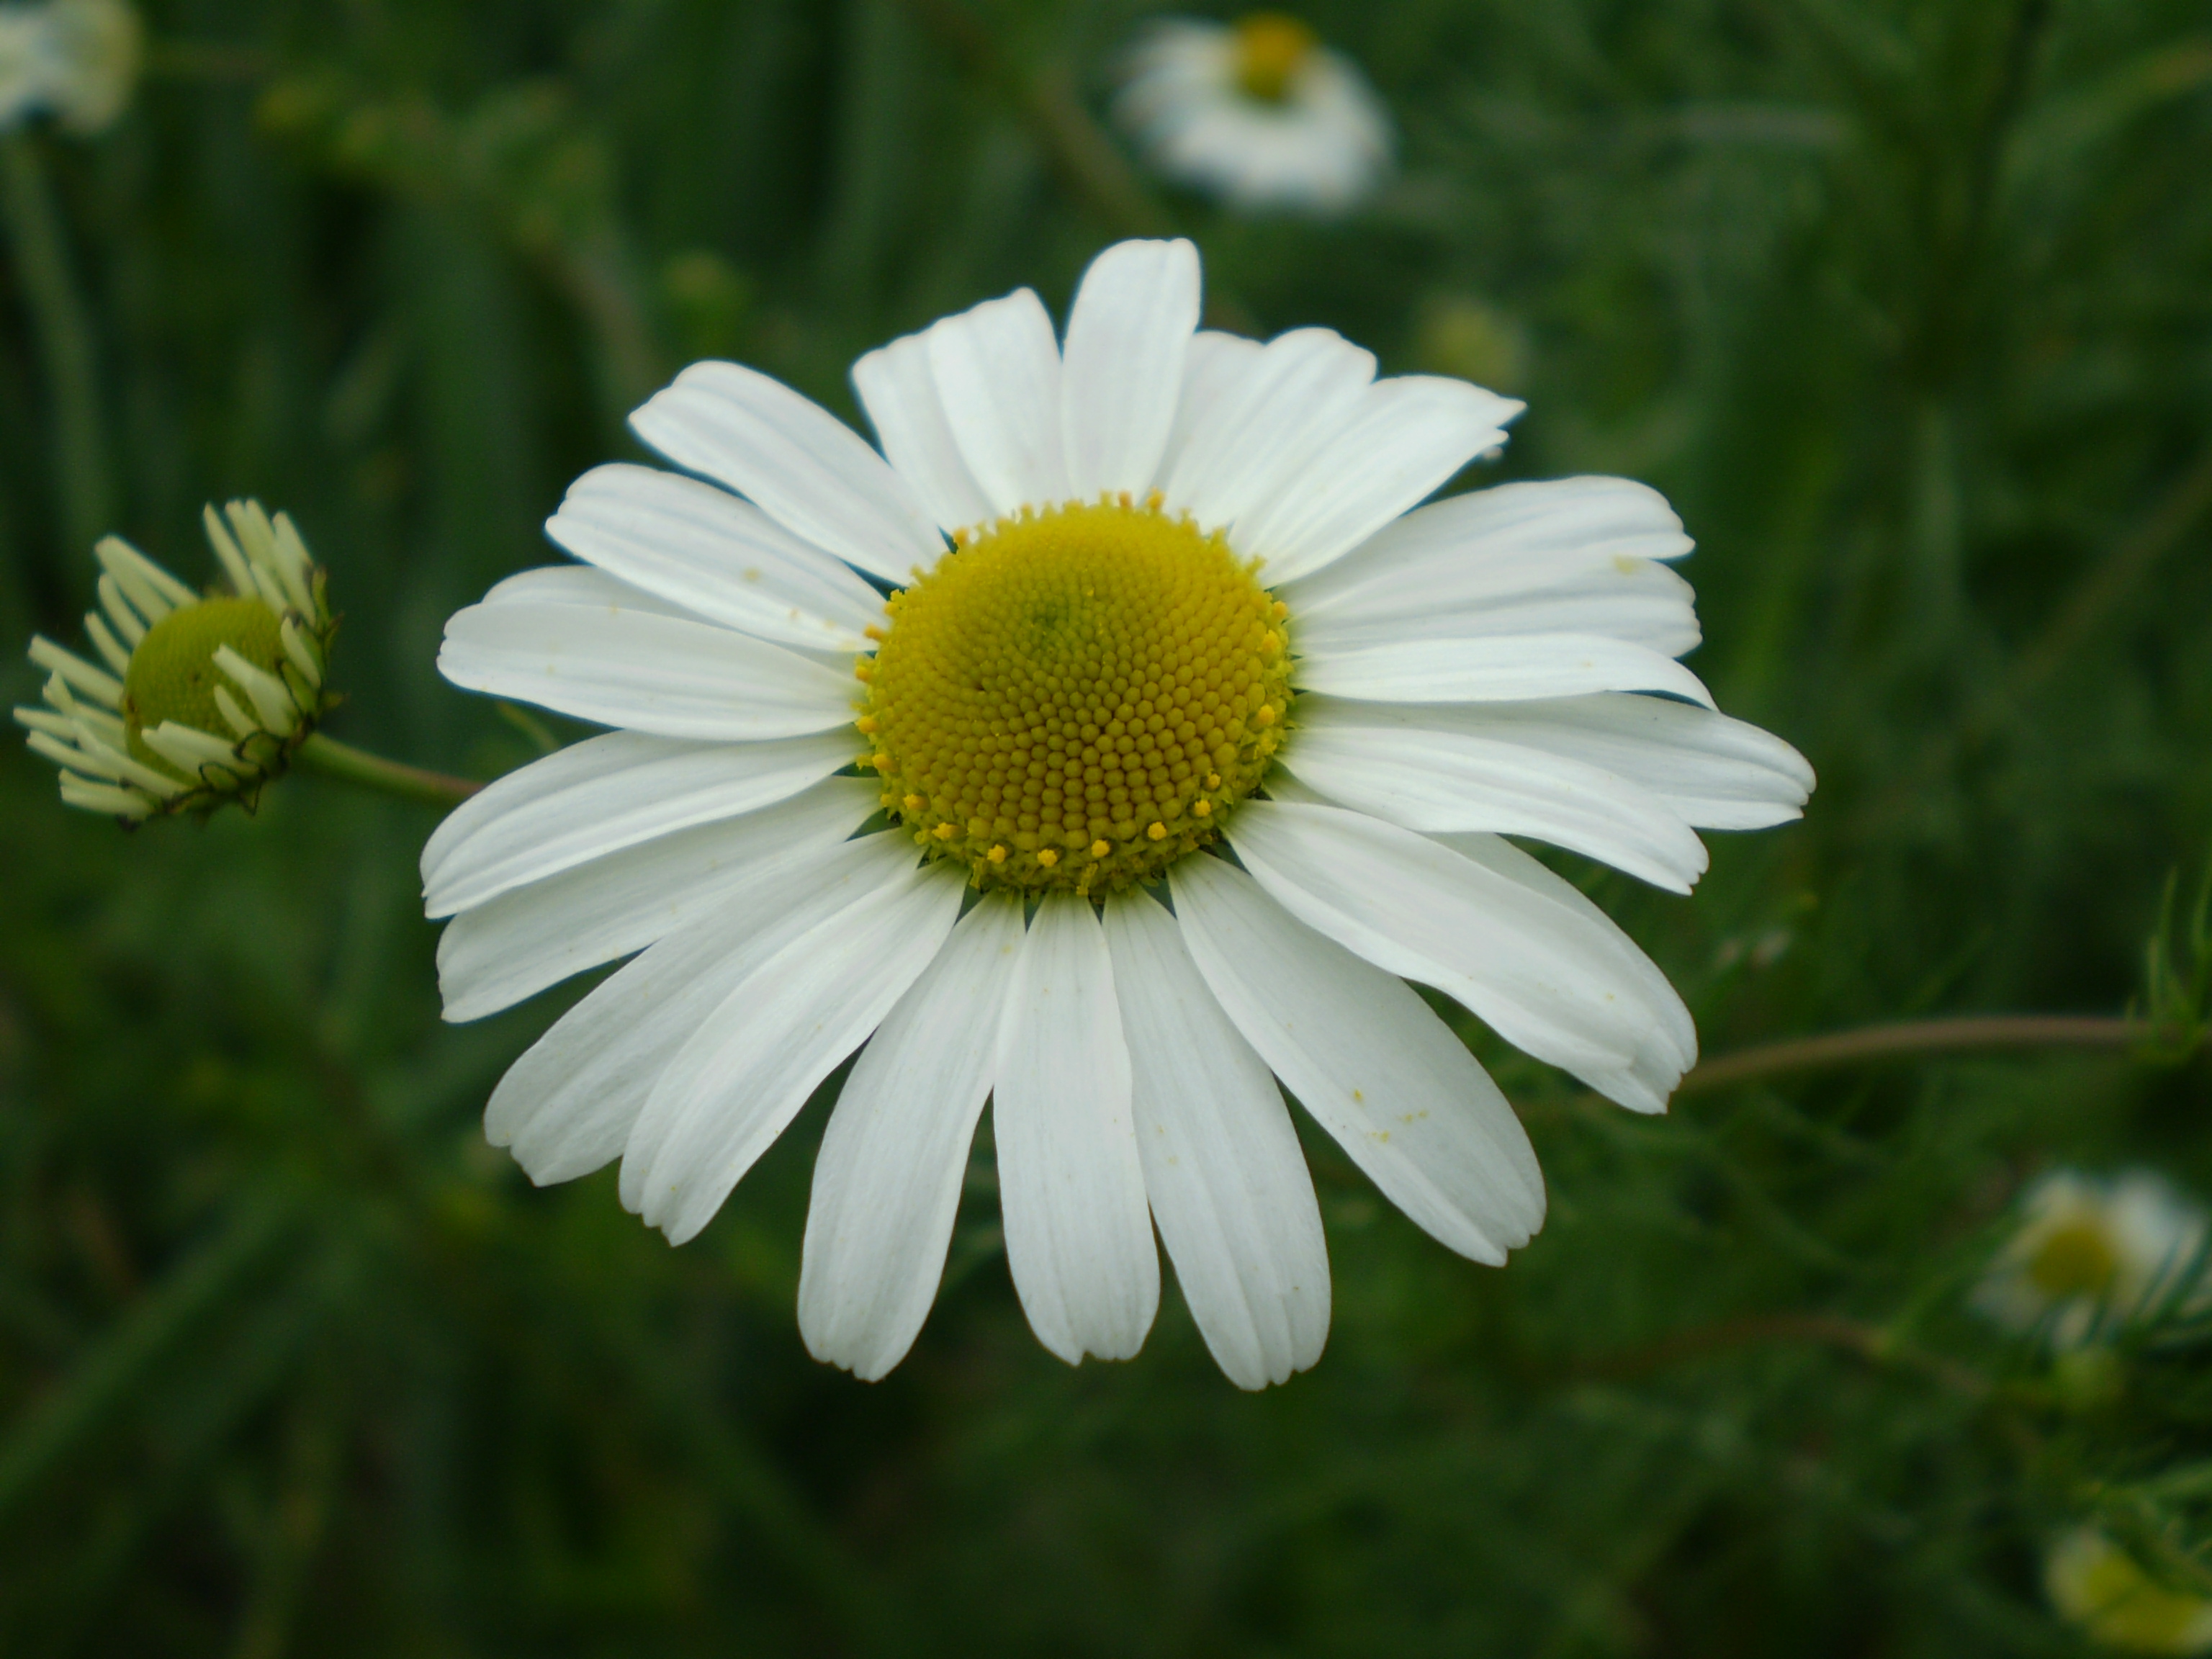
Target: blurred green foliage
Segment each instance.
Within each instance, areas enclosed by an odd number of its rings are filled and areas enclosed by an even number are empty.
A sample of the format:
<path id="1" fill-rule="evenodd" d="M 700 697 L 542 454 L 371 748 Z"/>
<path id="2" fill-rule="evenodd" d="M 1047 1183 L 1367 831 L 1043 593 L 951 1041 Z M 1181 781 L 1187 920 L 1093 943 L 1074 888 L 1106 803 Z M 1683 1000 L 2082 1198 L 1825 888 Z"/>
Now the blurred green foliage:
<path id="1" fill-rule="evenodd" d="M 1499 362 L 1532 405 L 1492 477 L 1621 471 L 1665 489 L 1700 542 L 1701 671 L 1729 709 L 1790 736 L 1823 774 L 1805 825 L 1716 845 L 1713 873 L 1686 902 L 1572 866 L 1684 988 L 1711 1052 L 1889 1018 L 2001 1009 L 2204 1015 L 2203 925 L 2185 884 L 2142 980 L 2165 884 L 2212 833 L 2212 25 L 2185 0 L 1316 0 L 1305 15 L 1369 69 L 1404 127 L 1401 176 L 1347 222 L 1243 221 L 1139 183 L 1092 128 L 1133 7 L 994 0 L 163 0 L 137 107 L 100 141 L 18 134 L 0 171 L 0 635 L 74 635 L 106 527 L 198 579 L 199 503 L 250 493 L 292 510 L 334 576 L 343 737 L 413 761 L 490 776 L 533 753 L 526 733 L 433 674 L 441 619 L 505 573 L 550 557 L 536 529 L 575 472 L 635 449 L 621 413 L 692 356 L 742 356 L 851 416 L 846 365 L 871 343 L 1024 282 L 1060 309 L 1088 257 L 1130 228 L 1178 225 L 1201 243 L 1217 312 L 1260 331 L 1329 323 L 1403 369 Z M 2038 1583 L 2043 1541 L 2093 1515 L 2172 1580 L 2212 1589 L 2212 1328 L 2176 1309 L 2060 1364 L 1961 1310 L 2020 1181 L 2045 1163 L 2150 1164 L 2212 1192 L 2203 1058 L 2029 1053 L 1893 1062 L 1701 1092 L 1654 1121 L 1595 1104 L 1471 1030 L 1530 1121 L 1553 1194 L 1547 1229 L 1502 1273 L 1447 1255 L 1311 1139 L 1337 1276 L 1333 1345 L 1316 1371 L 1257 1398 L 1224 1384 L 1172 1296 L 1139 1360 L 1067 1370 L 1029 1338 L 998 1254 L 987 1155 L 963 1214 L 945 1293 L 913 1358 L 872 1388 L 808 1362 L 791 1314 L 817 1103 L 696 1245 L 673 1252 L 619 1210 L 610 1175 L 539 1193 L 480 1139 L 483 1099 L 563 996 L 467 1029 L 441 1027 L 413 865 L 431 815 L 303 778 L 272 790 L 259 816 L 124 833 L 57 805 L 50 768 L 0 744 L 0 1652 L 81 1654 L 2073 1654 Z"/>

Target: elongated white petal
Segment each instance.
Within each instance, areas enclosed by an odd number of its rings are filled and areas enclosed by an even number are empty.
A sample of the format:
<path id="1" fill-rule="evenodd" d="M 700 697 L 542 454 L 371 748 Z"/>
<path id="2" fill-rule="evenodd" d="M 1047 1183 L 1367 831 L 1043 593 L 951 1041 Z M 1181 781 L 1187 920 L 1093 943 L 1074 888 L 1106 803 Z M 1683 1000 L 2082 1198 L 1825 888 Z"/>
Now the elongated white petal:
<path id="1" fill-rule="evenodd" d="M 85 618 L 87 631 L 96 649 L 112 672 L 119 677 L 127 675 L 131 653 L 109 629 L 104 618 L 98 612 L 87 612 Z"/>
<path id="2" fill-rule="evenodd" d="M 1327 328 L 1292 330 L 1251 352 L 1222 346 L 1208 349 L 1216 360 L 1200 388 L 1204 407 L 1194 412 L 1164 471 L 1164 490 L 1169 507 L 1189 510 L 1203 530 L 1221 529 L 1288 482 L 1318 447 L 1351 422 L 1375 374 L 1375 357 Z M 1238 544 L 1240 552 L 1261 551 Z"/>
<path id="3" fill-rule="evenodd" d="M 1297 707 L 1301 732 L 1337 722 L 1367 728 L 1387 726 L 1506 743 L 1595 767 L 1646 791 L 1689 824 L 1710 829 L 1747 830 L 1767 827 L 1798 817 L 1815 780 L 1811 768 L 1790 744 L 1755 726 L 1706 708 L 1659 697 L 1604 692 L 1581 697 L 1467 704 L 1350 702 L 1317 695 L 1302 698 Z M 1298 744 L 1286 752 L 1295 767 Z"/>
<path id="4" fill-rule="evenodd" d="M 1713 697 L 1693 672 L 1672 659 L 1645 647 L 1590 635 L 1543 635 L 1417 640 L 1332 650 L 1310 647 L 1303 638 L 1296 642 L 1304 653 L 1293 676 L 1297 687 L 1359 700 L 1432 703 L 1519 701 L 1616 690 L 1665 692 L 1712 708 Z"/>
<path id="5" fill-rule="evenodd" d="M 996 511 L 963 460 L 939 395 L 926 338 L 919 334 L 904 337 L 861 357 L 851 370 L 854 386 L 887 457 L 941 526 L 948 532 L 980 525 L 996 516 Z"/>
<path id="6" fill-rule="evenodd" d="M 1708 866 L 1706 850 L 1691 829 L 1668 805 L 1644 788 L 1592 764 L 1515 743 L 1451 731 L 1360 720 L 1362 705 L 1316 697 L 1299 704 L 1299 727 L 1281 759 L 1300 778 L 1340 804 L 1418 831 L 1487 831 L 1534 836 L 1595 858 L 1668 890 L 1686 893 Z"/>
<path id="7" fill-rule="evenodd" d="M 993 1082 L 1000 1021 L 1024 939 L 1021 906 L 1000 896 L 977 903 L 870 1039 L 842 1090 L 817 1155 L 807 1218 L 799 1295 L 799 1323 L 810 1352 L 872 1382 L 888 1373 L 908 1352 L 937 1294 L 977 1122 Z"/>
<path id="8" fill-rule="evenodd" d="M 92 698 L 110 709 L 120 708 L 123 689 L 122 682 L 43 636 L 34 635 L 27 652 L 31 661 L 58 677 L 70 688 Z"/>
<path id="9" fill-rule="evenodd" d="M 1673 658 L 1695 649 L 1702 639 L 1690 585 L 1665 566 L 1649 561 L 1607 559 L 1562 566 L 1547 575 L 1522 569 L 1505 573 L 1528 580 L 1476 596 L 1432 595 L 1425 605 L 1416 605 L 1409 593 L 1402 614 L 1371 615 L 1346 608 L 1310 618 L 1297 610 L 1295 592 L 1287 601 L 1298 618 L 1297 648 L 1309 654 L 1335 655 L 1424 640 L 1472 640 L 1501 636 L 1575 635 L 1613 638 Z"/>
<path id="10" fill-rule="evenodd" d="M 1126 240 L 1110 246 L 1093 261 L 1079 288 L 1068 320 L 1061 385 L 1061 427 L 1069 489 L 1076 498 L 1091 501 L 1104 491 L 1142 495 L 1152 484 L 1169 439 L 1182 386 L 1183 362 L 1200 314 L 1200 276 L 1197 250 L 1186 240 L 1163 241 Z"/>
<path id="11" fill-rule="evenodd" d="M 1352 421 L 1318 449 L 1296 477 L 1240 514 L 1231 537 L 1238 549 L 1265 559 L 1261 578 L 1273 586 L 1322 568 L 1435 490 L 1476 456 L 1504 442 L 1504 427 L 1524 405 L 1463 381 L 1433 376 L 1406 376 L 1379 381 L 1364 390 Z"/>
<path id="12" fill-rule="evenodd" d="M 1061 362 L 1049 317 L 1034 292 L 1024 289 L 938 322 L 924 336 L 944 411 L 969 471 L 999 514 L 1060 501 L 1069 495 L 1060 429 Z"/>
<path id="13" fill-rule="evenodd" d="M 1132 1114 L 1130 1061 L 1115 1002 L 1111 963 L 1103 933 L 1087 900 L 1055 893 L 1040 902 L 1013 977 L 997 1064 L 994 1120 L 1008 1262 L 1024 1311 L 1041 1343 L 1071 1364 L 1090 1353 L 1105 1358 L 1129 1358 L 1139 1350 L 1158 1308 L 1158 1268 Z"/>
<path id="14" fill-rule="evenodd" d="M 857 652 L 867 648 L 863 630 L 883 621 L 883 599 L 847 566 L 784 530 L 756 507 L 709 484 L 653 468 L 618 464 L 597 467 L 572 483 L 560 509 L 544 526 L 552 540 L 574 556 L 707 619 L 775 643 L 819 651 Z"/>
<path id="15" fill-rule="evenodd" d="M 1152 1210 L 1198 1328 L 1224 1372 L 1242 1389 L 1259 1389 L 1312 1365 L 1326 1343 L 1330 1307 L 1328 1266 L 1319 1209 L 1295 1131 L 1269 1071 L 1225 1015 L 1193 964 L 1172 916 L 1139 892 L 1108 902 L 1103 919 L 1132 1073 L 1138 1144 Z"/>
<path id="16" fill-rule="evenodd" d="M 517 596 L 504 585 L 480 602 L 448 619 L 438 666 L 457 686 L 532 702 L 580 719 L 680 738 L 758 740 L 822 732 L 849 724 L 854 717 L 854 681 L 793 652 L 711 623 L 683 619 L 619 593 L 596 604 L 556 602 Z M 599 573 L 579 568 L 564 574 L 581 592 L 585 578 L 620 587 Z"/>
<path id="17" fill-rule="evenodd" d="M 933 563 L 944 544 L 927 511 L 904 481 L 864 440 L 815 404 L 769 377 L 734 363 L 710 362 L 694 364 L 630 416 L 631 425 L 646 442 L 679 465 L 720 482 L 751 500 L 770 518 L 803 541 L 892 581 L 905 580 L 914 566 Z"/>
<path id="18" fill-rule="evenodd" d="M 1601 1092 L 1634 1110 L 1661 1112 L 1682 1074 L 1697 1060 L 1698 1040 L 1692 1019 L 1660 969 L 1592 901 L 1530 855 L 1498 836 L 1484 834 L 1439 834 L 1429 837 L 1499 878 L 1521 886 L 1534 899 L 1581 921 L 1601 943 L 1609 939 L 1614 946 L 1613 970 L 1641 986 L 1644 1000 L 1664 1016 L 1664 1027 L 1640 1048 L 1625 1073 L 1583 1079 Z"/>
<path id="19" fill-rule="evenodd" d="M 1358 811 L 1277 801 L 1253 801 L 1240 808 L 1231 833 L 1238 857 L 1267 893 L 1300 920 L 1387 971 L 1433 986 L 1458 1000 L 1520 1048 L 1569 1071 L 1593 1088 L 1635 1109 L 1657 1110 L 1696 1054 L 1694 1031 L 1686 1011 L 1662 974 L 1608 918 L 1554 876 L 1543 882 L 1519 867 L 1542 868 L 1496 838 L 1481 838 L 1512 859 L 1477 858 Z"/>
<path id="20" fill-rule="evenodd" d="M 1347 623 L 1427 614 L 1435 608 L 1488 605 L 1502 596 L 1541 590 L 1567 575 L 1621 560 L 1632 566 L 1681 557 L 1693 548 L 1678 517 L 1658 492 L 1629 479 L 1578 476 L 1564 479 L 1504 484 L 1427 504 L 1389 524 L 1345 558 L 1294 583 L 1285 596 L 1303 622 L 1331 617 Z"/>
<path id="21" fill-rule="evenodd" d="M 910 845 L 882 836 L 815 844 L 800 863 L 758 862 L 717 890 L 714 902 L 592 990 L 509 1068 L 486 1107 L 485 1131 L 492 1145 L 510 1146 L 520 1165 L 540 1185 L 577 1178 L 619 1157 L 638 1116 L 665 1066 L 736 986 L 785 946 L 896 881 L 911 867 Z"/>
<path id="22" fill-rule="evenodd" d="M 1200 330 L 1194 334 L 1185 354 L 1182 386 L 1168 442 L 1156 474 L 1164 490 L 1175 474 L 1196 431 L 1211 428 L 1215 409 L 1221 400 L 1237 392 L 1264 348 L 1258 341 L 1215 330 Z"/>
<path id="23" fill-rule="evenodd" d="M 455 810 L 431 836 L 422 856 L 427 915 L 434 920 L 484 902 L 500 893 L 630 846 L 698 824 L 738 817 L 788 799 L 851 762 L 855 746 L 848 735 L 833 732 L 754 744 L 702 744 L 631 732 L 610 733 L 577 744 L 500 779 Z"/>
<path id="24" fill-rule="evenodd" d="M 873 1031 L 935 956 L 957 919 L 965 880 L 956 867 L 939 862 L 917 867 L 909 851 L 896 878 L 785 946 L 737 985 L 662 1071 L 625 1146 L 621 1188 L 623 1202 L 678 1245 L 696 1236 L 711 1219 L 738 1181 L 796 1115 L 817 1086 Z"/>
<path id="25" fill-rule="evenodd" d="M 1194 962 L 1223 1011 L 1272 1070 L 1393 1203 L 1442 1243 L 1470 1258 L 1498 1266 L 1540 1226 L 1546 1207 L 1541 1176 L 1524 1131 L 1498 1090 L 1462 1044 L 1406 984 L 1299 923 L 1243 872 L 1203 855 L 1182 860 L 1170 875 L 1179 928 Z"/>
<path id="26" fill-rule="evenodd" d="M 644 948 L 717 905 L 728 892 L 765 872 L 800 879 L 797 872 L 840 843 L 876 808 L 878 787 L 869 781 L 833 777 L 777 805 L 724 822 L 703 823 L 630 847 L 505 892 L 459 915 L 447 925 L 437 951 L 445 1018 L 459 1024 L 497 1012 L 574 974 Z"/>

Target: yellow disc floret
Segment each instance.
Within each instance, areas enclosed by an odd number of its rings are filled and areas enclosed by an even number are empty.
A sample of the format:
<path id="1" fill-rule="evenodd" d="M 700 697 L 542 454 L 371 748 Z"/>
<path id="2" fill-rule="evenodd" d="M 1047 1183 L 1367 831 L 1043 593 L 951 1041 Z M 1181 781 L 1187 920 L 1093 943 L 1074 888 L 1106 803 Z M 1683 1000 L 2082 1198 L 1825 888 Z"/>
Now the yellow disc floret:
<path id="1" fill-rule="evenodd" d="M 867 689 L 859 720 L 887 808 L 931 856 L 961 860 L 978 886 L 1103 894 L 1147 879 L 1217 836 L 1229 811 L 1256 787 L 1281 741 L 1290 708 L 1286 614 L 1218 534 L 1127 499 L 1057 507 L 1000 521 L 957 548 L 888 603 L 892 621 L 879 650 L 858 669 Z"/>
<path id="2" fill-rule="evenodd" d="M 1287 99 L 1293 81 L 1304 68 L 1317 43 L 1311 29 L 1299 20 L 1279 13 L 1263 12 L 1245 15 L 1234 25 L 1235 70 L 1239 88 L 1255 100 L 1278 104 Z"/>
<path id="3" fill-rule="evenodd" d="M 281 674 L 285 661 L 278 617 L 260 599 L 217 596 L 178 609 L 152 625 L 131 654 L 125 681 L 122 712 L 131 754 L 143 762 L 185 777 L 182 769 L 146 744 L 143 732 L 168 721 L 219 734 L 230 730 L 220 712 L 216 694 L 228 684 L 214 665 L 216 650 L 228 644 L 257 668 Z"/>

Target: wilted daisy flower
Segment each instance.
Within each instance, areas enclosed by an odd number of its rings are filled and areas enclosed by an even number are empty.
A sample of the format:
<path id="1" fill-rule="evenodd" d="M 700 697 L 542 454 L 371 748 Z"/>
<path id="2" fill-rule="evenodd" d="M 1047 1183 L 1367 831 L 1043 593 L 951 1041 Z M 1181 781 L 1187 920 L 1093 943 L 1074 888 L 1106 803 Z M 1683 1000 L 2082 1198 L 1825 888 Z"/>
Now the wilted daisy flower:
<path id="1" fill-rule="evenodd" d="M 1371 192 L 1388 170 L 1393 143 L 1389 117 L 1362 75 L 1342 56 L 1320 46 L 1307 25 L 1281 14 L 1257 12 L 1230 26 L 1182 19 L 1155 23 L 1130 56 L 1115 114 L 1163 173 L 1247 210 L 1282 208 L 1332 214 L 1346 210 Z"/>
<path id="2" fill-rule="evenodd" d="M 2206 1237 L 2203 1212 L 2180 1198 L 2162 1177 L 2146 1170 L 2105 1179 L 2061 1169 L 2039 1178 L 2022 1197 L 2019 1227 L 1994 1261 L 1975 1295 L 1976 1306 L 1999 1322 L 2019 1331 L 2045 1327 L 2054 1347 L 2074 1347 L 2090 1338 L 2105 1320 L 2125 1318 L 2178 1288 L 2181 1275 L 2197 1269 Z"/>
<path id="3" fill-rule="evenodd" d="M 628 465 L 586 474 L 548 526 L 582 566 L 523 572 L 450 621 L 440 666 L 453 682 L 617 727 L 500 781 L 446 821 L 422 860 L 448 1018 L 477 1018 L 587 968 L 643 951 L 556 1023 L 497 1087 L 486 1127 L 542 1183 L 622 1161 L 622 1199 L 677 1243 L 694 1236 L 830 1073 L 861 1048 L 823 1139 L 805 1244 L 799 1322 L 815 1354 L 874 1378 L 905 1354 L 935 1294 L 975 1128 L 990 1097 L 1010 1269 L 1036 1334 L 1066 1360 L 1135 1353 L 1157 1306 L 1156 1222 L 1211 1351 L 1240 1385 L 1279 1381 L 1318 1357 L 1328 1319 L 1328 1273 L 1317 1207 L 1278 1079 L 1407 1214 L 1454 1250 L 1496 1264 L 1540 1224 L 1545 1194 L 1527 1137 L 1495 1085 L 1407 979 L 1443 990 L 1516 1043 L 1637 1110 L 1659 1110 L 1696 1049 L 1690 1017 L 1657 969 L 1594 905 L 1500 834 L 1546 837 L 1685 891 L 1706 863 L 1692 824 L 1753 827 L 1796 817 L 1812 780 L 1788 745 L 1723 715 L 1675 655 L 1698 641 L 1689 588 L 1662 565 L 1691 546 L 1656 494 L 1619 479 L 1513 485 L 1407 511 L 1502 437 L 1519 405 L 1462 381 L 1375 376 L 1375 358 L 1323 328 L 1260 342 L 1200 331 L 1197 255 L 1182 241 L 1119 244 L 1090 267 L 1060 343 L 1037 296 L 1020 289 L 866 355 L 853 373 L 883 453 L 780 383 L 729 362 L 696 364 L 632 416 L 647 443 L 714 483 Z"/>
<path id="4" fill-rule="evenodd" d="M 43 637 L 34 637 L 28 655 L 47 674 L 44 707 L 14 709 L 33 749 L 61 765 L 61 795 L 67 803 L 135 822 L 155 815 L 209 811 L 234 799 L 251 811 L 265 781 L 283 772 L 331 702 L 323 676 L 335 623 L 326 604 L 324 578 L 287 514 L 270 518 L 257 501 L 238 501 L 204 513 L 205 530 L 229 582 L 228 591 L 199 595 L 116 536 L 98 544 L 100 608 L 85 617 L 88 634 L 104 668 Z"/>
<path id="5" fill-rule="evenodd" d="M 2064 1535 L 2052 1547 L 2045 1560 L 2045 1587 L 2059 1613 L 2104 1645 L 2128 1651 L 2176 1656 L 2212 1652 L 2212 1599 L 2159 1583 L 2102 1531 L 2085 1526 Z"/>
<path id="6" fill-rule="evenodd" d="M 51 112 L 72 129 L 88 135 L 105 129 L 123 112 L 135 87 L 143 57 L 143 28 L 137 11 L 125 0 L 48 0 L 43 4 L 0 6 L 0 128 L 15 125 L 34 112 Z"/>

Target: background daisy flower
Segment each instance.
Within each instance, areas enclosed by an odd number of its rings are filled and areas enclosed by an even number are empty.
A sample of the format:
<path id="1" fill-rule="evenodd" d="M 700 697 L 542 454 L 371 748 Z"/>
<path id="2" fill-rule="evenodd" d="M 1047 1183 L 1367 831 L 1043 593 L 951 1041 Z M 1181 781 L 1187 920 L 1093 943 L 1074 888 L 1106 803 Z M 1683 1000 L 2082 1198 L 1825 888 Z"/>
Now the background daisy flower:
<path id="1" fill-rule="evenodd" d="M 2091 1338 L 2106 1321 L 2125 1320 L 2182 1285 L 2187 1275 L 2199 1271 L 2207 1234 L 2205 1215 L 2154 1171 L 2136 1170 L 2106 1178 L 2058 1169 L 2041 1176 L 2021 1197 L 2019 1228 L 1996 1257 L 1975 1294 L 1975 1305 L 1999 1323 L 2021 1331 L 2044 1326 L 2054 1347 L 2075 1347 Z"/>
<path id="2" fill-rule="evenodd" d="M 641 436 L 696 477 L 615 465 L 579 479 L 547 529 L 582 565 L 524 572 L 449 622 L 440 667 L 453 683 L 618 728 L 502 779 L 445 822 L 422 857 L 448 1018 L 482 1017 L 580 971 L 641 951 L 558 1022 L 499 1085 L 486 1127 L 542 1183 L 622 1161 L 622 1200 L 676 1243 L 693 1237 L 821 1082 L 860 1045 L 817 1160 L 799 1304 L 811 1350 L 872 1378 L 905 1354 L 935 1294 L 975 1122 L 992 1099 L 1008 1260 L 1032 1328 L 1064 1359 L 1134 1354 L 1158 1305 L 1155 1220 L 1211 1352 L 1241 1386 L 1279 1381 L 1319 1356 L 1328 1320 L 1328 1267 L 1318 1212 L 1279 1080 L 1404 1212 L 1454 1250 L 1496 1264 L 1541 1224 L 1544 1188 L 1525 1133 L 1494 1085 L 1407 979 L 1443 990 L 1516 1043 L 1636 1110 L 1657 1111 L 1696 1050 L 1689 1014 L 1650 961 L 1575 889 L 1501 837 L 1540 836 L 1685 891 L 1706 861 L 1692 825 L 1752 828 L 1796 816 L 1812 776 L 1787 744 L 1723 716 L 1676 656 L 1698 641 L 1689 587 L 1664 566 L 1691 545 L 1658 495 L 1619 479 L 1520 484 L 1410 509 L 1503 437 L 1521 405 L 1462 381 L 1376 376 L 1374 357 L 1322 328 L 1257 342 L 1200 331 L 1198 257 L 1182 242 L 1123 242 L 1097 258 L 1074 300 L 1064 343 L 1026 289 L 865 356 L 853 373 L 883 453 L 776 381 L 730 362 L 696 364 L 632 417 Z"/>
<path id="3" fill-rule="evenodd" d="M 1114 114 L 1161 173 L 1245 210 L 1289 209 L 1328 215 L 1346 211 L 1370 195 L 1389 171 L 1394 140 L 1390 118 L 1367 81 L 1346 58 L 1322 46 L 1304 23 L 1279 13 L 1256 13 L 1229 25 L 1189 20 L 1158 21 L 1129 55 Z"/>

